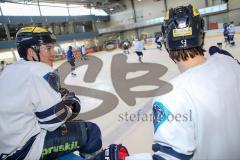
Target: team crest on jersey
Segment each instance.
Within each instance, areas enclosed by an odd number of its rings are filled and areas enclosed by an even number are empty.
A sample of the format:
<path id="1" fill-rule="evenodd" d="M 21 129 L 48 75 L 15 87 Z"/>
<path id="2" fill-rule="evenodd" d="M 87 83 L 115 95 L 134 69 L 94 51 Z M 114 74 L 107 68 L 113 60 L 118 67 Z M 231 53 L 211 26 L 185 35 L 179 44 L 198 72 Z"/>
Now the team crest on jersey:
<path id="1" fill-rule="evenodd" d="M 43 76 L 43 77 L 49 84 L 56 92 L 60 92 L 59 91 L 61 87 L 60 84 L 60 80 L 59 76 L 55 73 L 54 72 L 50 72 Z"/>
<path id="2" fill-rule="evenodd" d="M 153 118 L 154 130 L 154 134 L 159 127 L 160 126 L 166 121 L 170 113 L 170 111 L 160 102 L 155 102 L 153 105 Z"/>

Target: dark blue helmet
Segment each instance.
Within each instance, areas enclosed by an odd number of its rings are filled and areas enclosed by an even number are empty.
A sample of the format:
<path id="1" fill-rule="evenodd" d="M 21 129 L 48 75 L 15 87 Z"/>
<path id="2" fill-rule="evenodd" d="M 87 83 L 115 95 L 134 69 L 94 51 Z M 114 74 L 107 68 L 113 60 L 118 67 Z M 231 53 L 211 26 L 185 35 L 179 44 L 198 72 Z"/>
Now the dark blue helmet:
<path id="1" fill-rule="evenodd" d="M 188 49 L 197 47 L 201 47 L 202 49 L 204 42 L 204 21 L 200 15 L 197 9 L 192 5 L 187 5 L 189 6 L 183 6 L 169 9 L 164 19 L 164 23 L 162 26 L 162 31 L 164 40 L 164 44 L 167 51 L 177 50 L 184 49 Z"/>

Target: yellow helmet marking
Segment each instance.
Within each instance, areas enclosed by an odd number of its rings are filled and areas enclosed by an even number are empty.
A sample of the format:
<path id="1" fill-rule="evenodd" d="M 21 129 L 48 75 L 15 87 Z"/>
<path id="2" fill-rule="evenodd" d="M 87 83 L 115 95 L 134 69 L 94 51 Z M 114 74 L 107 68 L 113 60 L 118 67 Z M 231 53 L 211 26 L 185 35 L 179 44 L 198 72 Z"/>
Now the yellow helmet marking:
<path id="1" fill-rule="evenodd" d="M 196 16 L 200 15 L 199 11 L 198 11 L 194 5 L 192 5 L 193 11 L 193 15 Z"/>
<path id="2" fill-rule="evenodd" d="M 25 27 L 23 28 L 22 28 L 18 31 L 21 32 L 32 32 L 33 31 L 35 27 Z"/>
<path id="3" fill-rule="evenodd" d="M 22 28 L 18 31 L 21 32 L 30 32 L 35 33 L 48 32 L 48 30 L 42 27 L 25 27 L 23 28 Z"/>
<path id="4" fill-rule="evenodd" d="M 169 11 L 168 9 L 164 18 L 164 20 L 169 20 Z"/>
<path id="5" fill-rule="evenodd" d="M 33 31 L 33 33 L 39 33 L 44 32 L 48 32 L 48 30 L 44 28 L 40 27 L 36 27 Z"/>

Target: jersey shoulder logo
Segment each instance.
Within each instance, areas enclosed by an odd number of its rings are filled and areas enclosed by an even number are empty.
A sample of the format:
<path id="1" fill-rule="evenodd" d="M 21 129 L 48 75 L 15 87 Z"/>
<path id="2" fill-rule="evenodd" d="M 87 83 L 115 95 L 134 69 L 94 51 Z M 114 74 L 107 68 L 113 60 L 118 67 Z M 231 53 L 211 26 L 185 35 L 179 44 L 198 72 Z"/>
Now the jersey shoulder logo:
<path id="1" fill-rule="evenodd" d="M 153 117 L 154 133 L 155 133 L 160 126 L 166 121 L 170 113 L 170 112 L 161 102 L 157 101 L 158 102 L 154 102 L 153 107 Z"/>
<path id="2" fill-rule="evenodd" d="M 49 83 L 49 85 L 57 92 L 59 92 L 61 87 L 60 84 L 60 79 L 58 75 L 59 74 L 57 74 L 53 72 L 50 72 L 46 74 L 42 77 Z"/>

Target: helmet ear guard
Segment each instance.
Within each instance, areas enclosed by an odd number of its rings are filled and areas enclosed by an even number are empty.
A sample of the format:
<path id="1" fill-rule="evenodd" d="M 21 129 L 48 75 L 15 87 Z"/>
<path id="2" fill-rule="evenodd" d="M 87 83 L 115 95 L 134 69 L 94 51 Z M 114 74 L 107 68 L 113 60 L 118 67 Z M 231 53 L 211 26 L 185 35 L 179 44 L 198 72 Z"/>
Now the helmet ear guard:
<path id="1" fill-rule="evenodd" d="M 40 45 L 34 45 L 28 46 L 30 45 L 23 45 L 21 44 L 17 46 L 18 54 L 19 52 L 20 57 L 26 60 L 28 60 L 27 57 L 27 50 L 28 48 L 32 48 L 37 55 L 39 60 L 40 60 L 40 54 L 39 56 L 40 50 Z"/>
<path id="2" fill-rule="evenodd" d="M 32 45 L 31 47 L 37 54 L 38 56 L 40 52 L 40 45 Z"/>

